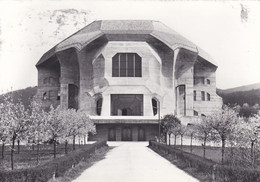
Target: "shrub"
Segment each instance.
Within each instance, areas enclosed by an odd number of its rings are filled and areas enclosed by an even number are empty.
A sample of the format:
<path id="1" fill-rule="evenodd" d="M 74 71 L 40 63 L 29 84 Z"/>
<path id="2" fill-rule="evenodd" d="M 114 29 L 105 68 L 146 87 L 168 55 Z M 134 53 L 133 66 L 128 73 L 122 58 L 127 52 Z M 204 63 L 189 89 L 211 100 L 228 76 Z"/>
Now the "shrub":
<path id="1" fill-rule="evenodd" d="M 259 169 L 251 169 L 239 167 L 235 166 L 221 165 L 211 160 L 186 152 L 183 151 L 166 145 L 167 144 L 163 144 L 153 141 L 149 141 L 149 146 L 168 153 L 168 154 L 172 154 L 174 155 L 179 159 L 183 161 L 188 166 L 196 168 L 197 170 L 205 173 L 212 174 L 214 173 L 215 178 L 216 178 L 221 181 L 230 182 L 230 181 L 235 182 L 260 182 L 260 173 Z"/>
<path id="2" fill-rule="evenodd" d="M 77 164 L 81 161 L 89 157 L 90 157 L 91 154 L 95 152 L 95 150 L 107 145 L 105 140 L 101 142 L 97 142 L 93 144 L 84 146 L 80 149 L 70 153 L 69 154 L 59 158 L 55 159 L 54 160 L 38 166 L 34 168 L 22 169 L 10 171 L 0 171 L 0 182 L 45 182 L 52 178 L 55 174 L 55 177 L 63 176 L 65 172 L 73 166 Z"/>

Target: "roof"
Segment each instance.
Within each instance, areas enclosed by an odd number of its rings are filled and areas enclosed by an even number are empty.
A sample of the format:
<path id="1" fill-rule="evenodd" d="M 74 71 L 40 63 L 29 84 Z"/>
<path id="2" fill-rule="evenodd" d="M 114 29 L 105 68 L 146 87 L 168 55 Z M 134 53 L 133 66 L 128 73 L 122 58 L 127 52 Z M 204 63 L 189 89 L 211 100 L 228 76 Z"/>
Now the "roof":
<path id="1" fill-rule="evenodd" d="M 85 27 L 64 40 L 55 46 L 43 55 L 36 65 L 37 66 L 44 62 L 58 52 L 64 50 L 71 48 L 75 48 L 78 50 L 80 50 L 94 40 L 104 35 L 109 34 L 128 34 L 151 35 L 165 44 L 173 50 L 180 48 L 184 48 L 194 52 L 197 52 L 200 56 L 208 61 L 214 65 L 217 65 L 212 58 L 200 48 L 170 28 L 158 21 L 148 20 L 98 20 L 100 21 L 95 21 L 91 23 Z"/>

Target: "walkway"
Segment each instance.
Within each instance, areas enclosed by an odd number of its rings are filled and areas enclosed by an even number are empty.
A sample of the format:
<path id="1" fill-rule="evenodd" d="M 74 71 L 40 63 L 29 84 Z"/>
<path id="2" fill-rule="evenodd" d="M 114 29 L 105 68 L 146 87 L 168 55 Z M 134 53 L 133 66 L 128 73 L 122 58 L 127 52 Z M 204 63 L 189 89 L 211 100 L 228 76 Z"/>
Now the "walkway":
<path id="1" fill-rule="evenodd" d="M 91 167 L 86 170 L 75 180 L 72 182 L 198 182 L 198 180 L 192 177 L 169 162 L 147 147 L 148 143 L 146 142 L 108 142 L 109 146 L 116 146 L 106 154 L 106 158 L 98 162 Z"/>

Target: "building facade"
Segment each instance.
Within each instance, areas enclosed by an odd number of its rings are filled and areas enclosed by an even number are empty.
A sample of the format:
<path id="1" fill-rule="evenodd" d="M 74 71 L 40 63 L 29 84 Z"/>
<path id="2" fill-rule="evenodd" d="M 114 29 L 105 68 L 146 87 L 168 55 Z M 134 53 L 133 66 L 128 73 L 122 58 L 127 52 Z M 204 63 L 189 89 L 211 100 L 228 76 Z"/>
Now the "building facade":
<path id="1" fill-rule="evenodd" d="M 132 21 L 107 20 L 103 21 L 95 21 L 66 39 L 44 54 L 37 64 L 38 74 L 38 88 L 37 97 L 41 99 L 47 107 L 51 104 L 55 106 L 60 105 L 62 109 L 73 108 L 86 112 L 96 124 L 97 135 L 90 136 L 91 141 L 104 139 L 112 141 L 141 141 L 153 139 L 158 135 L 158 124 L 159 118 L 166 114 L 174 114 L 186 123 L 196 116 L 208 115 L 222 106 L 222 100 L 216 93 L 216 73 L 217 66 L 210 56 L 197 46 L 163 24 L 157 21 Z"/>

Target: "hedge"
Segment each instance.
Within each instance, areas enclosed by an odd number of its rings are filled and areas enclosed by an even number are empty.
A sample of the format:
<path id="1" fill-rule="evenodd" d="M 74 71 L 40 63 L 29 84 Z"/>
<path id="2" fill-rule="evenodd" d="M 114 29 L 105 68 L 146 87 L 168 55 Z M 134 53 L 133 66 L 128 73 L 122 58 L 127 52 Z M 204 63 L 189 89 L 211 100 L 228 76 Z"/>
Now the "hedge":
<path id="1" fill-rule="evenodd" d="M 149 141 L 149 146 L 153 148 L 155 148 L 168 154 L 175 155 L 175 157 L 185 162 L 186 165 L 192 167 L 196 168 L 199 171 L 212 175 L 213 180 L 223 181 L 228 182 L 260 182 L 260 170 L 258 169 L 253 169 L 243 168 L 236 166 L 232 166 L 222 165 L 211 160 L 195 155 L 167 145 L 153 141 Z"/>
<path id="2" fill-rule="evenodd" d="M 54 177 L 58 177 L 63 176 L 66 171 L 77 164 L 81 161 L 89 157 L 90 157 L 91 153 L 95 153 L 95 150 L 107 145 L 105 141 L 100 141 L 90 145 L 84 146 L 80 149 L 70 153 L 62 157 L 53 160 L 38 166 L 34 167 L 35 168 L 20 169 L 9 171 L 0 171 L 0 182 L 45 182 Z"/>

